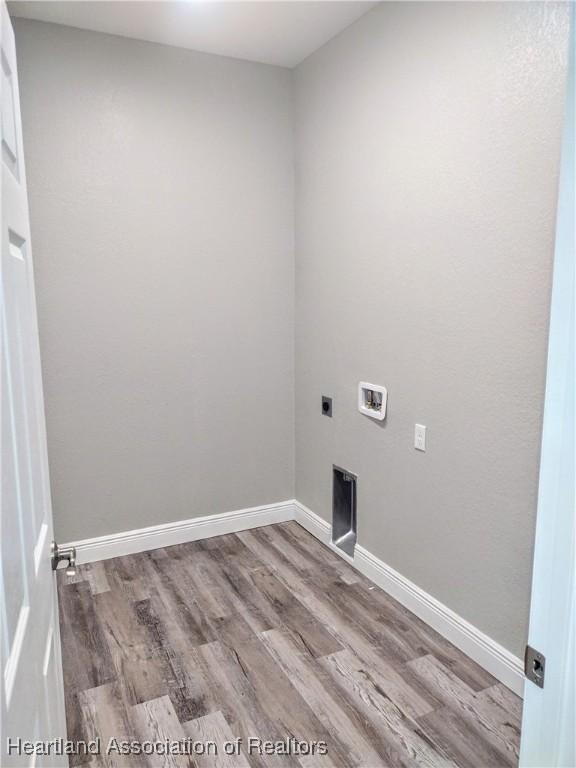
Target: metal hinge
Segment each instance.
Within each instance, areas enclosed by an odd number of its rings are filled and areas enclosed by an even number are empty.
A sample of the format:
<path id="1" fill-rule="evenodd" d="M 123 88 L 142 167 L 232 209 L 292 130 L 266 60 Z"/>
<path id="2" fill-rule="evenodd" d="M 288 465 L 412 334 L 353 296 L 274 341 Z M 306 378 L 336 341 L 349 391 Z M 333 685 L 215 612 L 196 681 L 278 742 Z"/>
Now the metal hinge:
<path id="1" fill-rule="evenodd" d="M 545 656 L 527 644 L 525 652 L 524 668 L 525 676 L 541 688 L 544 688 L 545 668 Z"/>

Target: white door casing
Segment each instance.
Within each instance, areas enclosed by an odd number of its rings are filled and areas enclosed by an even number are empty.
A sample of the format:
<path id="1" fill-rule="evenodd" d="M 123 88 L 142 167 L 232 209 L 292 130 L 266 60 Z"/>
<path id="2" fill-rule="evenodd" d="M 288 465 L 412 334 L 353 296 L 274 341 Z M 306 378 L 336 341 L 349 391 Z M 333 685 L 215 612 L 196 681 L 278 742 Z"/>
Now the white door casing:
<path id="1" fill-rule="evenodd" d="M 14 34 L 5 3 L 1 3 L 1 170 L 2 192 L 1 224 L 2 252 L 0 277 L 1 295 L 1 401 L 0 412 L 2 436 L 0 522 L 0 646 L 1 676 L 0 765 L 4 768 L 11 766 L 45 766 L 66 764 L 65 759 L 20 755 L 9 749 L 8 739 L 47 740 L 66 736 L 55 574 L 51 568 L 50 550 L 53 534 L 39 346 L 19 98 Z"/>

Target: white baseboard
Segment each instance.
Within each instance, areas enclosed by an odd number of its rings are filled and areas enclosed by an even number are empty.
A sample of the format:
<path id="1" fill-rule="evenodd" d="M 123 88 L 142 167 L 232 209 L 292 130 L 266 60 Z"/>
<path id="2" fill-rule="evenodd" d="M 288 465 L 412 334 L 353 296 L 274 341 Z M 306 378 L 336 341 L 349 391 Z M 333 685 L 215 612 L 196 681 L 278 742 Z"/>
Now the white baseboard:
<path id="1" fill-rule="evenodd" d="M 77 560 L 79 564 L 107 559 L 154 549 L 259 527 L 295 519 L 295 506 L 292 500 L 239 510 L 122 532 L 69 543 L 62 546 L 76 546 Z"/>
<path id="2" fill-rule="evenodd" d="M 300 503 L 295 500 L 296 520 L 313 535 L 351 563 L 355 568 L 411 611 L 518 695 L 523 697 L 524 683 L 523 662 L 498 643 L 379 559 L 362 546 L 356 545 L 354 558 L 347 557 L 331 544 L 331 528 L 330 524 Z"/>
<path id="3" fill-rule="evenodd" d="M 294 520 L 349 562 L 364 575 L 406 607 L 518 695 L 523 696 L 524 681 L 523 662 L 499 644 L 361 546 L 356 546 L 354 558 L 349 558 L 331 544 L 331 525 L 295 499 L 283 502 L 118 533 L 62 545 L 76 547 L 78 564 L 92 562 L 259 527 Z"/>

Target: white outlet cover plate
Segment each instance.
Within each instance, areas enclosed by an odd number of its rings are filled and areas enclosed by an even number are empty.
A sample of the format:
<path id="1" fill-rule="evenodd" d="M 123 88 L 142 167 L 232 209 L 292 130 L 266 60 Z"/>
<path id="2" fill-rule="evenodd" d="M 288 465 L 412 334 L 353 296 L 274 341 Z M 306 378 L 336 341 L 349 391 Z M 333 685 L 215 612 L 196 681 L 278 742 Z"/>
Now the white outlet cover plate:
<path id="1" fill-rule="evenodd" d="M 426 450 L 426 426 L 419 424 L 415 424 L 414 441 L 414 447 L 418 450 L 425 452 Z"/>
<path id="2" fill-rule="evenodd" d="M 376 385 L 366 382 L 360 382 L 358 386 L 358 410 L 363 414 L 380 421 L 384 419 L 386 415 L 387 397 L 387 391 L 385 387 L 380 385 Z M 365 405 L 366 401 L 366 391 L 370 390 L 382 394 L 382 405 L 380 410 L 376 410 Z"/>

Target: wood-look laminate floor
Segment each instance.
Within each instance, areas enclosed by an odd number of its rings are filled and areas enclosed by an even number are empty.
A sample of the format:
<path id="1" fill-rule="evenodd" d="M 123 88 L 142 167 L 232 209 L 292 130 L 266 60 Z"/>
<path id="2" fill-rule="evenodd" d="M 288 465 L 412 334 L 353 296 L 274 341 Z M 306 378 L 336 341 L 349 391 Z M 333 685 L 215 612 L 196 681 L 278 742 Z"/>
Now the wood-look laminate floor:
<path id="1" fill-rule="evenodd" d="M 462 653 L 296 524 L 292 522 L 81 566 L 75 578 L 58 574 L 68 734 L 69 739 L 87 740 L 100 737 L 103 752 L 113 736 L 118 740 L 216 743 L 218 755 L 118 755 L 74 756 L 70 765 L 214 767 L 219 766 L 381 767 L 412 766 L 515 766 L 518 761 L 521 701 Z M 314 754 L 263 754 L 252 739 L 286 743 L 295 753 L 295 742 L 326 742 L 327 755 L 317 743 Z M 223 744 L 241 738 L 240 755 L 224 755 Z"/>

